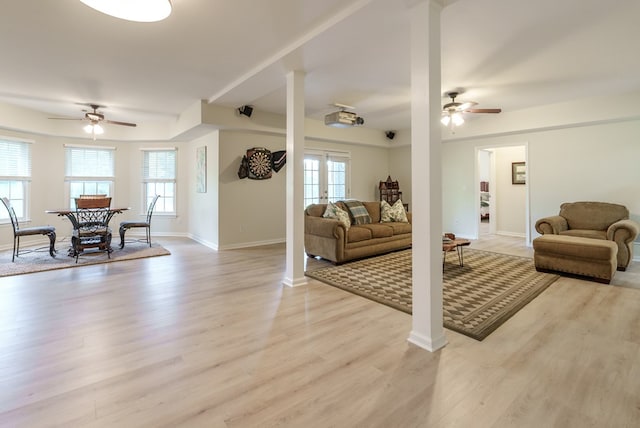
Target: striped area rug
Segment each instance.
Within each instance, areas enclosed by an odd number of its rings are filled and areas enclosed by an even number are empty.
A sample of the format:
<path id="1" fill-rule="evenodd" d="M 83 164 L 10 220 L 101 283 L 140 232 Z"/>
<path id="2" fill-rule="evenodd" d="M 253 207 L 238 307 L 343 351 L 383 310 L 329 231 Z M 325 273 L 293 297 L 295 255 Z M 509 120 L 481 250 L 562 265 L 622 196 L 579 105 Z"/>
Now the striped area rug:
<path id="1" fill-rule="evenodd" d="M 443 292 L 444 326 L 477 340 L 482 340 L 548 287 L 559 276 L 536 271 L 532 259 L 464 248 L 464 267 L 459 266 L 455 253 L 447 258 L 443 274 Z M 412 250 L 405 250 L 336 266 L 331 266 L 305 272 L 307 276 L 408 313 L 412 313 Z"/>

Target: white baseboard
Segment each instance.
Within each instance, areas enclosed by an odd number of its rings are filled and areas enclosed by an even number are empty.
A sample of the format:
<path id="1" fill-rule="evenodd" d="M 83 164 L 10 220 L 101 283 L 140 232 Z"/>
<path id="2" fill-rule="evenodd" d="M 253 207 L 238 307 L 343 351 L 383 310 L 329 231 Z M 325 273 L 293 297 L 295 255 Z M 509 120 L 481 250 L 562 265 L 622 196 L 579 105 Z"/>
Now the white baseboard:
<path id="1" fill-rule="evenodd" d="M 224 245 L 219 246 L 219 250 L 228 250 L 246 248 L 262 246 L 269 245 L 285 243 L 287 239 L 283 238 L 278 238 L 278 239 L 259 241 L 240 243 Z"/>
<path id="2" fill-rule="evenodd" d="M 496 231 L 497 236 L 498 235 L 514 237 L 522 238 L 526 238 L 526 233 L 521 233 L 505 231 Z"/>

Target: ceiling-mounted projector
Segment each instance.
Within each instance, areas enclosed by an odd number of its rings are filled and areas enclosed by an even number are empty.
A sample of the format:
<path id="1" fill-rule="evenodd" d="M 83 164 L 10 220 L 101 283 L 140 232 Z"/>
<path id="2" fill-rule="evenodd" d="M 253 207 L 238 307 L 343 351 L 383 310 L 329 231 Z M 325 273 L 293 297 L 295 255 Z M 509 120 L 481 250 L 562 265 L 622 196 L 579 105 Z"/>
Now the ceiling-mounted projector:
<path id="1" fill-rule="evenodd" d="M 364 124 L 364 119 L 360 117 L 355 113 L 342 110 L 325 115 L 325 125 L 335 127 L 339 127 L 343 128 L 362 125 Z"/>

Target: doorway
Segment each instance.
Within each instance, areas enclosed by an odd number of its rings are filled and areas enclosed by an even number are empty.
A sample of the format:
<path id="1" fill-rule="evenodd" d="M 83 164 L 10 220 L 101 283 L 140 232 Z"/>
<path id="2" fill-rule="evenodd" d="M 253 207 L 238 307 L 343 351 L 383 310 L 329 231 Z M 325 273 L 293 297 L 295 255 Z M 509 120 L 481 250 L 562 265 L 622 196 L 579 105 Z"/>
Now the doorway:
<path id="1" fill-rule="evenodd" d="M 475 203 L 477 207 L 477 238 L 497 235 L 520 237 L 529 243 L 529 210 L 528 181 L 527 148 L 526 144 L 485 147 L 476 148 L 476 181 Z M 521 176 L 514 180 L 513 175 L 514 164 L 521 164 L 523 161 L 525 165 L 525 180 L 520 180 Z"/>

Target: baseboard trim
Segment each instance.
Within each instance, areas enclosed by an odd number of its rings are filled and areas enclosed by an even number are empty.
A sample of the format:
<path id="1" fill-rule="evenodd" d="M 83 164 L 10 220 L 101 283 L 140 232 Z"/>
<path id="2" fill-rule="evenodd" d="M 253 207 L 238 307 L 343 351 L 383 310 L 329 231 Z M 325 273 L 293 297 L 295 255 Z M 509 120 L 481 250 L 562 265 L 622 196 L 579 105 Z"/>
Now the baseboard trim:
<path id="1" fill-rule="evenodd" d="M 421 334 L 411 330 L 408 340 L 411 343 L 430 352 L 434 352 L 444 347 L 448 343 L 444 334 L 437 338 L 433 339 Z"/>
<path id="2" fill-rule="evenodd" d="M 526 238 L 526 234 L 525 233 L 521 233 L 505 231 L 496 231 L 496 234 L 499 235 L 505 236 L 522 238 Z"/>
<path id="3" fill-rule="evenodd" d="M 219 250 L 229 250 L 246 248 L 262 246 L 269 245 L 285 243 L 287 239 L 283 238 L 278 239 L 259 241 L 240 243 L 235 244 L 219 245 Z"/>

